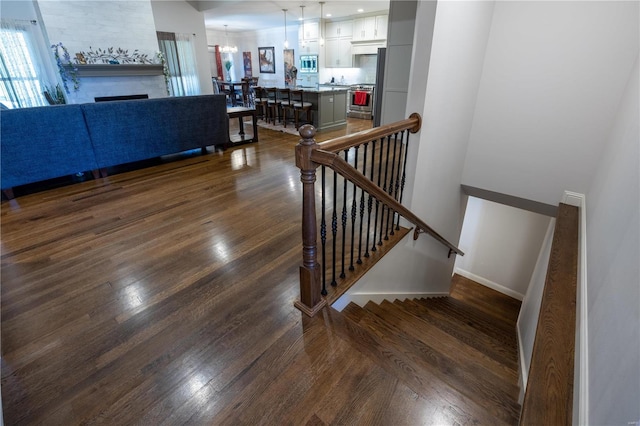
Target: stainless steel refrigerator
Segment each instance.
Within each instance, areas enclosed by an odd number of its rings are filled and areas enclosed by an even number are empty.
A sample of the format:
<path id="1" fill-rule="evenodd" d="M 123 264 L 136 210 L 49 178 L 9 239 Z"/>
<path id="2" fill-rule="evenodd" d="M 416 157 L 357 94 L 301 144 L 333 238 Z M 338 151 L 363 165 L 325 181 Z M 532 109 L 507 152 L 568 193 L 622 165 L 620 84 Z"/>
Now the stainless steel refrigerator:
<path id="1" fill-rule="evenodd" d="M 378 48 L 377 59 L 376 72 L 376 76 L 375 95 L 373 111 L 373 126 L 376 127 L 380 126 L 381 122 L 382 103 L 384 88 L 383 89 L 384 77 L 384 73 L 386 57 L 386 48 Z"/>

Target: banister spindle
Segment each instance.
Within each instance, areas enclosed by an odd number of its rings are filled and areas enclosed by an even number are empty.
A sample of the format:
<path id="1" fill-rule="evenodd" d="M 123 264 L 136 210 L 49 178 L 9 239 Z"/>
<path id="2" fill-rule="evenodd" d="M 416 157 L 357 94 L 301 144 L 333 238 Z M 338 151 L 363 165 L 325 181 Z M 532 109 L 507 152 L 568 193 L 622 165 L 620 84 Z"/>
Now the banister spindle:
<path id="1" fill-rule="evenodd" d="M 371 230 L 371 220 L 373 201 L 373 197 L 369 192 L 368 197 L 368 212 L 366 240 L 366 250 L 364 256 L 366 258 L 370 257 L 369 250 L 369 246 Z M 370 143 L 372 143 L 371 157 L 370 180 L 372 181 L 374 180 L 375 158 L 376 140 L 374 140 Z"/>
<path id="2" fill-rule="evenodd" d="M 351 227 L 350 262 L 349 271 L 354 271 L 354 261 L 355 239 L 355 224 L 357 216 L 357 187 L 355 183 L 353 183 L 353 194 L 352 198 L 351 219 Z M 359 146 L 355 146 L 354 163 L 354 167 L 357 171 L 358 162 L 358 158 Z"/>
<path id="3" fill-rule="evenodd" d="M 362 264 L 362 239 L 364 218 L 365 206 L 365 194 L 364 189 L 361 188 L 360 191 L 361 195 L 360 202 L 360 211 L 359 236 L 358 253 L 358 257 L 357 264 Z M 364 143 L 363 163 L 362 172 L 366 177 L 367 153 L 368 147 L 368 143 Z"/>
<path id="4" fill-rule="evenodd" d="M 389 162 L 391 142 L 391 135 L 387 135 L 387 152 L 385 156 L 384 175 L 383 185 L 382 188 L 384 192 L 387 192 L 387 185 Z M 378 245 L 383 245 L 382 241 L 383 225 L 385 222 L 385 210 L 387 213 L 387 221 L 390 211 L 389 207 L 382 203 L 382 212 L 380 224 L 380 237 Z M 388 240 L 388 228 L 387 232 L 384 237 L 384 240 Z"/>
<path id="5" fill-rule="evenodd" d="M 300 268 L 300 299 L 294 303 L 296 307 L 309 316 L 315 315 L 327 302 L 321 297 L 320 266 L 317 261 L 317 224 L 315 202 L 315 186 L 317 165 L 311 159 L 311 152 L 318 147 L 314 139 L 316 131 L 312 125 L 302 125 L 299 132 L 302 139 L 296 147 L 296 165 L 301 171 L 301 179 L 303 191 L 302 223 L 303 262 Z"/>
<path id="6" fill-rule="evenodd" d="M 345 270 L 345 260 L 346 252 L 345 254 L 346 237 L 347 215 L 347 191 L 348 183 L 347 179 L 343 179 L 343 188 L 342 209 L 342 213 L 341 220 L 342 225 L 341 266 L 341 271 L 340 278 L 344 279 L 346 277 Z M 345 161 L 349 162 L 348 161 L 348 155 L 349 151 L 347 148 L 344 152 Z"/>
<path id="7" fill-rule="evenodd" d="M 402 204 L 403 195 L 406 179 L 406 167 L 408 155 L 409 147 L 409 135 L 408 131 L 403 131 L 406 135 L 405 151 L 402 170 L 402 175 L 400 187 L 400 196 L 398 202 Z M 400 217 L 398 216 L 396 229 L 399 229 Z"/>
<path id="8" fill-rule="evenodd" d="M 379 157 L 378 164 L 377 185 L 379 188 L 381 183 L 382 167 L 383 162 L 384 142 L 384 137 L 380 139 Z M 379 210 L 380 201 L 376 198 L 375 203 L 374 228 L 373 241 L 371 251 L 377 251 L 376 242 L 377 229 Z M 381 240 L 379 244 L 381 246 Z"/>
<path id="9" fill-rule="evenodd" d="M 338 228 L 337 213 L 337 174 L 335 170 L 333 173 L 333 186 L 332 227 L 332 277 L 331 286 L 337 286 L 336 275 L 336 256 L 337 232 Z"/>
<path id="10" fill-rule="evenodd" d="M 388 193 L 390 195 L 393 197 L 394 191 L 394 177 L 396 162 L 396 158 L 398 137 L 398 133 L 395 133 L 393 139 L 393 157 L 390 178 Z M 386 227 L 386 231 L 387 235 L 394 235 L 394 231 L 395 211 L 390 209 L 387 218 Z M 389 232 L 390 222 L 391 220 L 391 229 Z M 385 238 L 388 239 L 388 236 Z"/>
<path id="11" fill-rule="evenodd" d="M 327 296 L 326 281 L 326 237 L 327 233 L 326 218 L 326 166 L 322 165 L 321 168 L 321 226 L 320 234 L 321 234 L 322 257 L 321 267 L 322 281 L 322 288 L 321 293 L 323 296 Z"/>

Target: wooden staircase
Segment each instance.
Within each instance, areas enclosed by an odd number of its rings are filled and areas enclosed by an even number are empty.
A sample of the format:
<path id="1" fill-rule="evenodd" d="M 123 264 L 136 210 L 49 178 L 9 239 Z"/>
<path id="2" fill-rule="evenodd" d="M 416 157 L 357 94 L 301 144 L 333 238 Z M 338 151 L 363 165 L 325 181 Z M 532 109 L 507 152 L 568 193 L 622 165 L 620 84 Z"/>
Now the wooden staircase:
<path id="1" fill-rule="evenodd" d="M 425 399 L 449 405 L 447 412 L 450 417 L 442 422 L 493 424 L 517 424 L 520 415 L 517 360 L 516 323 L 520 302 L 456 275 L 451 296 L 439 298 L 385 301 L 379 304 L 370 302 L 363 307 L 350 303 L 342 312 L 345 332 L 358 348 L 384 369 L 400 378 L 408 387 Z"/>

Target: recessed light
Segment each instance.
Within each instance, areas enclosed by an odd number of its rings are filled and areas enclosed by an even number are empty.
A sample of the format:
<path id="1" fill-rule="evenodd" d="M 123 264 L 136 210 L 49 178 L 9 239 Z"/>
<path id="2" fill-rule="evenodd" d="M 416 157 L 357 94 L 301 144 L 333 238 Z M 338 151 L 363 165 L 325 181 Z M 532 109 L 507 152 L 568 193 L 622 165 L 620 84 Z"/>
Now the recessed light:
<path id="1" fill-rule="evenodd" d="M 333 15 L 331 13 L 327 13 L 326 16 L 326 17 L 330 17 Z"/>
<path id="2" fill-rule="evenodd" d="M 364 9 L 361 8 L 356 11 L 360 13 L 364 12 Z"/>

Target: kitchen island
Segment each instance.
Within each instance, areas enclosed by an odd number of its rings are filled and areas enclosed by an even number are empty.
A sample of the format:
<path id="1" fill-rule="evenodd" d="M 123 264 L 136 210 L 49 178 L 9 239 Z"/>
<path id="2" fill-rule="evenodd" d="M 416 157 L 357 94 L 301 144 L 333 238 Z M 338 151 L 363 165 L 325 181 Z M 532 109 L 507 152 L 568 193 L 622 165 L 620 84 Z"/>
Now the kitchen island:
<path id="1" fill-rule="evenodd" d="M 347 92 L 347 87 L 330 87 L 322 86 L 318 88 L 304 87 L 297 86 L 303 90 L 303 101 L 312 103 L 312 115 L 314 127 L 319 131 L 330 129 L 336 129 L 346 126 Z"/>

